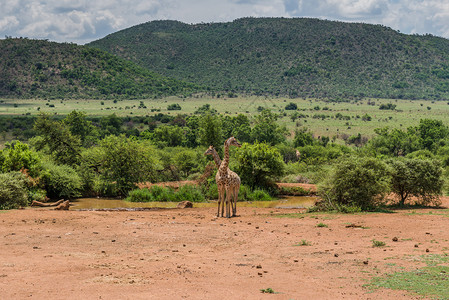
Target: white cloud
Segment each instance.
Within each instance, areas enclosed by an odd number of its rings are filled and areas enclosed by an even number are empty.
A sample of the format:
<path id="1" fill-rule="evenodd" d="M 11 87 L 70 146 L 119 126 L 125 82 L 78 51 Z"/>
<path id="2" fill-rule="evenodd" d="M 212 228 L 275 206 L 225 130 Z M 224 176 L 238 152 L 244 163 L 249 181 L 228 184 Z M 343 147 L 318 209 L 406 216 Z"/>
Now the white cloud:
<path id="1" fill-rule="evenodd" d="M 5 35 L 83 43 L 103 37 L 108 34 L 119 30 L 152 20 L 167 19 L 178 20 L 188 23 L 213 22 L 224 22 L 247 16 L 260 17 L 315 17 L 336 20 L 383 24 L 406 33 L 429 33 L 449 38 L 449 2 L 445 0 L 133 0 L 104 0 L 98 1 L 86 0 L 3 0 L 0 3 L 0 37 Z"/>

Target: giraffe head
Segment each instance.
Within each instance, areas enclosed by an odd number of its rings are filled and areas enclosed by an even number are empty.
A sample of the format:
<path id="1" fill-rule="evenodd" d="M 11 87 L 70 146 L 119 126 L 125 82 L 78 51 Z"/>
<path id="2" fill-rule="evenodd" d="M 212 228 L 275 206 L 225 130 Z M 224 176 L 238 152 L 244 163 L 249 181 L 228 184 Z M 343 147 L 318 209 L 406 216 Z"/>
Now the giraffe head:
<path id="1" fill-rule="evenodd" d="M 213 154 L 215 150 L 213 146 L 212 145 L 210 146 L 209 147 L 204 154 L 205 155 L 213 155 Z"/>
<path id="2" fill-rule="evenodd" d="M 232 146 L 241 147 L 241 145 L 233 136 L 231 137 L 227 140 L 226 139 L 225 145 Z"/>

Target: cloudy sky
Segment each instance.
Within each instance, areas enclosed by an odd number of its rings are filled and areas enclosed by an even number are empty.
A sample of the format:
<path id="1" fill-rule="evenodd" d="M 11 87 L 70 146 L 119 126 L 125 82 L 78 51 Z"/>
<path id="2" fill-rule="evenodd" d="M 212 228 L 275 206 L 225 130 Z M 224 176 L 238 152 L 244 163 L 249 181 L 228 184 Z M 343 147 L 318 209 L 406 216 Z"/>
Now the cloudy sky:
<path id="1" fill-rule="evenodd" d="M 6 36 L 24 37 L 82 44 L 101 38 L 116 31 L 149 21 L 165 19 L 177 20 L 189 23 L 212 22 L 225 22 L 244 17 L 314 17 L 323 19 L 382 24 L 404 33 L 430 34 L 449 38 L 449 0 L 443 0 L 132 0 L 0 0 L 0 39 Z"/>

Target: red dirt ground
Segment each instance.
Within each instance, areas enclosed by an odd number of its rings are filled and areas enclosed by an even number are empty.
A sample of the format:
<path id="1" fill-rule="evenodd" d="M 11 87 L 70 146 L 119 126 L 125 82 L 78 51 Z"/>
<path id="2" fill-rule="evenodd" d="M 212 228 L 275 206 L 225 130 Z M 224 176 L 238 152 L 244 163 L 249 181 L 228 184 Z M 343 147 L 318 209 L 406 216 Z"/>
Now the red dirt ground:
<path id="1" fill-rule="evenodd" d="M 394 213 L 340 214 L 299 214 L 301 209 L 238 208 L 238 217 L 228 219 L 215 217 L 216 208 L 166 209 L 143 211 L 56 211 L 44 209 L 29 208 L 22 210 L 0 211 L 0 299 L 252 299 L 414 299 L 409 292 L 385 289 L 371 290 L 363 286 L 373 277 L 405 269 L 411 269 L 423 266 L 421 255 L 442 254 L 449 249 L 449 211 L 441 209 L 398 210 Z M 372 239 L 386 242 L 386 247 L 373 247 Z M 259 290 L 272 288 L 277 294 L 264 294 Z M 449 198 L 443 198 L 443 206 L 449 205 Z M 280 217 L 292 213 L 298 218 Z M 329 227 L 316 227 L 321 222 Z M 299 246 L 302 241 L 309 245 Z"/>

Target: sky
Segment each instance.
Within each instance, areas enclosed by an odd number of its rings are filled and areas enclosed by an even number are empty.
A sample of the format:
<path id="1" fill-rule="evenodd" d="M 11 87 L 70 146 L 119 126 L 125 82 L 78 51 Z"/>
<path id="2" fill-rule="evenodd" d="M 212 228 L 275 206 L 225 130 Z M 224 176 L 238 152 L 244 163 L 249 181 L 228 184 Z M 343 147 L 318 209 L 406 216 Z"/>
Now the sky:
<path id="1" fill-rule="evenodd" d="M 189 23 L 229 22 L 242 17 L 310 17 L 324 19 L 385 25 L 406 34 L 431 34 L 449 39 L 449 0 L 132 0 L 0 0 L 0 39 L 7 37 L 25 37 L 33 39 L 47 39 L 52 41 L 84 44 L 125 28 L 155 20 L 176 20 Z"/>

